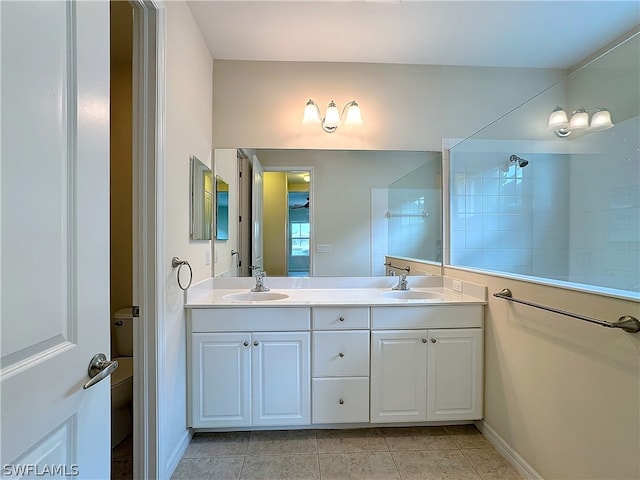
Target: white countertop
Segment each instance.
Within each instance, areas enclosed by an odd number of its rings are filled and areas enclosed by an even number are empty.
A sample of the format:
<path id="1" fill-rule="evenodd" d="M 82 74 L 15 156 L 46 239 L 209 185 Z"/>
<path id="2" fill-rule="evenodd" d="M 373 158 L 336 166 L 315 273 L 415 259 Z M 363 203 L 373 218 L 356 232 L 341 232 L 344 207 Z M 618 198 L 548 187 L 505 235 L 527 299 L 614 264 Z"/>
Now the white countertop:
<path id="1" fill-rule="evenodd" d="M 187 308 L 205 308 L 258 306 L 262 307 L 327 306 L 331 305 L 350 306 L 446 305 L 469 304 L 486 304 L 486 288 L 462 282 L 460 293 L 444 286 L 450 283 L 443 277 L 408 277 L 410 287 L 408 294 L 420 297 L 424 292 L 435 298 L 394 298 L 388 295 L 403 295 L 402 291 L 393 291 L 391 287 L 398 281 L 392 277 L 382 277 L 388 280 L 377 280 L 369 285 L 361 279 L 355 278 L 351 282 L 347 279 L 341 278 L 334 283 L 325 279 L 321 283 L 315 282 L 300 285 L 295 283 L 289 284 L 281 279 L 267 277 L 264 284 L 271 289 L 267 294 L 280 294 L 287 297 L 277 299 L 259 300 L 230 298 L 229 295 L 247 294 L 253 285 L 250 279 L 242 281 L 235 279 L 216 279 L 211 288 L 202 289 L 200 294 L 189 299 L 185 306 Z M 255 292 L 251 297 L 261 295 Z M 354 288 L 349 287 L 350 282 Z"/>

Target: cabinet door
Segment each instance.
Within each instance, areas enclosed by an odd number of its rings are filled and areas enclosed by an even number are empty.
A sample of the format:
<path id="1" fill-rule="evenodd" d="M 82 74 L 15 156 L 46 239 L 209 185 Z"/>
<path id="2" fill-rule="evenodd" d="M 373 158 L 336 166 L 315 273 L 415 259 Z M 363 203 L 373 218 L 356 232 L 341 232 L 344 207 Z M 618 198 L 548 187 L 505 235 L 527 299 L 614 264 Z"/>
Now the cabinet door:
<path id="1" fill-rule="evenodd" d="M 481 329 L 444 329 L 440 330 L 429 330 L 427 403 L 428 409 L 427 420 L 431 421 L 446 420 L 469 420 L 482 418 L 482 366 L 483 354 Z"/>
<path id="2" fill-rule="evenodd" d="M 250 410 L 251 394 L 250 370 L 251 350 L 250 345 L 251 337 L 250 333 L 199 333 L 192 336 L 192 394 L 191 403 L 193 428 L 212 427 L 232 427 L 249 426 L 251 422 Z"/>
<path id="3" fill-rule="evenodd" d="M 402 331 L 372 331 L 371 380 L 371 423 L 388 422 L 405 422 L 426 421 L 427 336 L 427 330 L 406 330 Z"/>
<path id="4" fill-rule="evenodd" d="M 291 425 L 310 425 L 310 332 L 281 333 L 277 332 L 252 333 L 252 351 L 253 425 L 258 426 Z"/>

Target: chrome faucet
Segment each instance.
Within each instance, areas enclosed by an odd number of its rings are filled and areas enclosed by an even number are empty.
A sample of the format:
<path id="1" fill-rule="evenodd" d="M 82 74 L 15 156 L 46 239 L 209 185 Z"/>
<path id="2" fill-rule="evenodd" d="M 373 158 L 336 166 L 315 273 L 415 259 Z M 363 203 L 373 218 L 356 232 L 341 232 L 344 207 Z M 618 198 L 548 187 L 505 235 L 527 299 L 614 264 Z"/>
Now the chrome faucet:
<path id="1" fill-rule="evenodd" d="M 408 282 L 406 278 L 406 274 L 402 273 L 398 275 L 399 277 L 398 282 L 393 288 L 392 286 L 392 290 L 399 290 L 404 291 L 409 290 Z"/>
<path id="2" fill-rule="evenodd" d="M 264 285 L 264 277 L 266 276 L 266 272 L 262 271 L 261 267 L 254 267 L 254 275 L 256 282 L 255 287 L 251 289 L 251 292 L 267 292 L 271 290 Z"/>

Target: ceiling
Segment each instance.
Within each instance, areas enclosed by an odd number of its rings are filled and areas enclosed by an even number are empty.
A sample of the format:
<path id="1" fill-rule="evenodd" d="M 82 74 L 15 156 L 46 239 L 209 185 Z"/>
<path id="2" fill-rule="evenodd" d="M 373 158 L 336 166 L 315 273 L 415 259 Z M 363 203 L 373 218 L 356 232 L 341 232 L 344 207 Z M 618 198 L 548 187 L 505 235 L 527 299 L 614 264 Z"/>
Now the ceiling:
<path id="1" fill-rule="evenodd" d="M 195 0 L 188 3 L 214 59 L 270 61 L 352 62 L 439 65 L 559 68 L 572 67 L 611 42 L 640 25 L 640 0 L 608 1 L 563 1 L 559 0 L 513 1 L 457 1 L 370 0 L 280 1 L 217 1 Z"/>

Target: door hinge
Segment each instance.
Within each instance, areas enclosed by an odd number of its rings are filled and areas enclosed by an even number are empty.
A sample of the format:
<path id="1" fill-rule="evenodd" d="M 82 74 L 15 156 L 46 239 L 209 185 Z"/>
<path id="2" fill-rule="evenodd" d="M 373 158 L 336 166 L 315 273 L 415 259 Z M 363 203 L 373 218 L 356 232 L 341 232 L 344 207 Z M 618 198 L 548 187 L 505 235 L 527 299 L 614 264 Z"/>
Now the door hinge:
<path id="1" fill-rule="evenodd" d="M 242 218 L 240 215 L 239 217 L 239 222 L 243 221 L 242 220 Z"/>
<path id="2" fill-rule="evenodd" d="M 132 306 L 132 317 L 137 318 L 139 317 L 139 306 Z"/>

